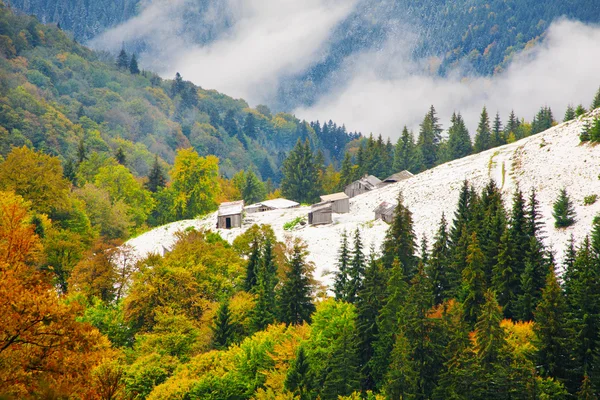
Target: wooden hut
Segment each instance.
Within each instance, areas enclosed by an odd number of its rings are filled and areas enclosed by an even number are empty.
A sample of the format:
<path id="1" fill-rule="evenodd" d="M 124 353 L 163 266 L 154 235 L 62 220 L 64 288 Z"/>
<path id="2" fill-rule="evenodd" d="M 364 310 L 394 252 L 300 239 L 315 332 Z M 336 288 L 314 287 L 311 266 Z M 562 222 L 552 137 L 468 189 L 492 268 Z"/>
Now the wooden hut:
<path id="1" fill-rule="evenodd" d="M 375 214 L 375 219 L 380 219 L 389 224 L 392 223 L 395 214 L 396 204 L 389 203 L 384 201 L 374 210 Z"/>
<path id="2" fill-rule="evenodd" d="M 254 213 L 282 209 L 298 208 L 300 204 L 296 202 L 281 198 L 276 199 L 268 200 L 262 202 L 256 203 L 245 207 L 245 211 L 248 213 Z"/>
<path id="3" fill-rule="evenodd" d="M 217 228 L 222 229 L 228 229 L 237 228 L 241 227 L 242 223 L 242 216 L 244 205 L 244 200 L 229 202 L 222 203 L 219 208 L 218 217 Z"/>
<path id="4" fill-rule="evenodd" d="M 379 187 L 382 187 L 391 184 L 399 182 L 412 178 L 414 175 L 410 172 L 406 170 L 396 173 L 385 179 L 379 184 Z"/>
<path id="5" fill-rule="evenodd" d="M 308 215 L 308 219 L 309 225 L 332 224 L 332 202 L 325 202 L 323 203 L 319 203 L 312 206 L 310 211 Z"/>
<path id="6" fill-rule="evenodd" d="M 320 196 L 321 202 L 332 202 L 332 213 L 349 213 L 349 198 L 347 194 L 342 192 L 332 194 Z"/>
<path id="7" fill-rule="evenodd" d="M 376 177 L 372 175 L 366 175 L 362 178 L 352 183 L 345 188 L 344 192 L 351 198 L 366 192 L 373 190 L 377 188 L 382 181 Z"/>

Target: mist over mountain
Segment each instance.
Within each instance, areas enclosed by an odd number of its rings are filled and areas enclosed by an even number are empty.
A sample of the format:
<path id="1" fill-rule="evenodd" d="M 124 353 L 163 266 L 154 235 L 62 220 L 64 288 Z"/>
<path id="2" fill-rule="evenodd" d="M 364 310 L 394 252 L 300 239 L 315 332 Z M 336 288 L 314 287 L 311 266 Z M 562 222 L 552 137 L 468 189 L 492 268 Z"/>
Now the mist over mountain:
<path id="1" fill-rule="evenodd" d="M 589 99 L 596 84 L 583 83 L 594 79 L 594 73 L 586 70 L 600 48 L 595 25 L 600 19 L 600 4 L 593 0 L 559 1 L 511 0 L 492 0 L 480 2 L 470 0 L 444 1 L 307 0 L 302 2 L 262 0 L 231 0 L 211 2 L 205 0 L 147 1 L 118 1 L 112 7 L 98 2 L 87 4 L 72 0 L 55 2 L 12 0 L 13 7 L 37 15 L 42 21 L 57 22 L 93 47 L 117 53 L 123 45 L 130 51 L 138 53 L 143 67 L 157 72 L 164 77 L 173 77 L 176 71 L 196 84 L 248 100 L 252 105 L 267 104 L 274 110 L 293 111 L 307 119 L 336 117 L 353 129 L 397 136 L 404 124 L 415 127 L 429 105 L 434 104 L 447 119 L 453 111 L 462 111 L 472 128 L 483 103 L 505 116 L 513 107 L 530 119 L 540 105 L 547 103 L 561 113 L 568 104 Z M 515 70 L 523 68 L 535 71 L 536 80 L 523 79 Z M 546 54 L 559 64 L 556 68 L 545 68 L 549 62 Z M 567 49 L 573 49 L 577 56 L 563 60 Z M 550 94 L 558 90 L 563 94 L 555 100 Z M 526 87 L 527 100 L 523 102 L 522 87 Z M 510 93 L 495 94 L 509 87 Z M 569 79 L 577 75 L 577 83 Z"/>

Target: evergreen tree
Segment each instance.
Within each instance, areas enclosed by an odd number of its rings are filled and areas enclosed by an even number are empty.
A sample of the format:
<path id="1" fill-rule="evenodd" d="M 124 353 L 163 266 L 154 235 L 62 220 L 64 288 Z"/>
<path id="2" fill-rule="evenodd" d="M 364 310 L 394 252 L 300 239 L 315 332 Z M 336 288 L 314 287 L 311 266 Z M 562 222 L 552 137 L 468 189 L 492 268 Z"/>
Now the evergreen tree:
<path id="1" fill-rule="evenodd" d="M 583 379 L 580 389 L 577 393 L 577 400 L 597 400 L 598 396 L 595 394 L 593 386 L 590 379 L 589 375 L 586 374 Z"/>
<path id="2" fill-rule="evenodd" d="M 516 136 L 520 123 L 514 112 L 514 110 L 511 110 L 511 112 L 509 116 L 508 122 L 505 128 L 505 137 L 508 138 L 508 137 L 511 133 Z"/>
<path id="3" fill-rule="evenodd" d="M 359 229 L 357 227 L 354 237 L 354 244 L 352 252 L 352 256 L 348 271 L 348 288 L 346 301 L 353 303 L 357 302 L 357 297 L 362 288 L 362 286 L 365 268 L 365 260 L 363 252 L 363 247 Z"/>
<path id="4" fill-rule="evenodd" d="M 575 223 L 575 211 L 572 203 L 567 193 L 565 188 L 561 189 L 558 197 L 553 205 L 553 215 L 555 219 L 555 227 L 560 228 L 569 227 Z"/>
<path id="5" fill-rule="evenodd" d="M 588 131 L 589 133 L 589 140 L 594 143 L 596 143 L 600 142 L 600 118 L 594 118 L 594 119 Z"/>
<path id="6" fill-rule="evenodd" d="M 368 368 L 371 373 L 372 379 L 377 387 L 381 387 L 390 365 L 390 355 L 393 349 L 395 341 L 395 337 L 399 328 L 399 320 L 401 311 L 406 299 L 408 287 L 401 263 L 396 259 L 391 268 L 386 291 L 386 295 L 383 306 L 377 318 L 377 330 L 375 342 L 373 344 L 373 355 L 368 364 Z"/>
<path id="7" fill-rule="evenodd" d="M 350 153 L 346 152 L 343 160 L 340 172 L 340 182 L 338 188 L 339 191 L 343 191 L 348 185 L 354 181 L 354 169 L 351 158 Z"/>
<path id="8" fill-rule="evenodd" d="M 246 266 L 246 274 L 244 288 L 247 292 L 253 292 L 258 282 L 257 280 L 258 272 L 260 267 L 261 255 L 261 247 L 259 241 L 255 238 L 252 243 L 252 251 Z"/>
<path id="9" fill-rule="evenodd" d="M 256 119 L 253 114 L 254 113 L 249 112 L 251 113 L 247 113 L 245 120 L 244 127 L 244 132 L 249 138 L 256 139 L 257 135 L 257 132 Z"/>
<path id="10" fill-rule="evenodd" d="M 70 181 L 73 185 L 77 186 L 77 169 L 75 163 L 72 159 L 68 159 L 65 164 L 63 170 L 63 176 Z"/>
<path id="11" fill-rule="evenodd" d="M 395 211 L 393 220 L 386 234 L 383 244 L 383 262 L 385 267 L 389 269 L 397 258 L 404 269 L 404 276 L 409 280 L 414 274 L 416 267 L 415 246 L 416 248 L 415 235 L 413 229 L 412 213 L 403 204 L 403 198 L 400 192 L 398 196 L 398 202 Z"/>
<path id="12" fill-rule="evenodd" d="M 496 114 L 493 125 L 491 139 L 491 147 L 497 147 L 506 144 L 503 134 L 503 129 L 502 124 L 499 113 Z"/>
<path id="13" fill-rule="evenodd" d="M 249 170 L 245 175 L 245 180 L 241 195 L 246 205 L 247 204 L 253 204 L 258 202 L 264 200 L 266 195 L 265 190 L 264 184 L 261 182 L 253 171 Z"/>
<path id="14" fill-rule="evenodd" d="M 228 301 L 223 301 L 218 308 L 214 325 L 212 328 L 213 332 L 213 345 L 216 349 L 223 350 L 228 348 L 233 343 L 235 335 L 236 329 L 235 325 L 232 321 L 232 316 L 229 307 Z"/>
<path id="15" fill-rule="evenodd" d="M 551 128 L 555 122 L 550 107 L 542 107 L 538 112 L 534 118 L 531 125 L 531 134 L 533 135 Z"/>
<path id="16" fill-rule="evenodd" d="M 310 373 L 310 367 L 308 359 L 302 346 L 300 346 L 298 350 L 296 358 L 288 371 L 284 384 L 285 388 L 296 396 L 300 400 L 308 400 L 312 399 L 311 391 L 313 378 Z"/>
<path id="17" fill-rule="evenodd" d="M 354 330 L 344 329 L 336 339 L 333 349 L 327 364 L 327 371 L 320 395 L 321 399 L 326 400 L 337 400 L 339 396 L 347 396 L 351 394 L 360 387 L 360 383 L 358 368 L 358 355 L 356 341 L 354 334 Z"/>
<path id="18" fill-rule="evenodd" d="M 492 276 L 492 271 L 498 260 L 498 245 L 506 227 L 506 212 L 503 204 L 501 192 L 492 179 L 483 190 L 477 213 L 478 219 L 477 223 L 478 227 L 476 230 L 478 234 L 479 246 L 484 256 L 484 270 L 486 281 L 486 287 L 490 287 Z"/>
<path id="19" fill-rule="evenodd" d="M 491 138 L 491 133 L 489 117 L 487 111 L 486 107 L 484 107 L 481 114 L 479 123 L 475 137 L 475 140 L 473 150 L 476 154 L 477 153 L 484 151 L 492 147 Z"/>
<path id="20" fill-rule="evenodd" d="M 463 301 L 466 320 L 474 324 L 479 315 L 480 309 L 486 299 L 484 298 L 486 287 L 484 269 L 484 257 L 479 246 L 479 242 L 476 233 L 472 232 L 467 252 L 467 264 L 462 273 L 463 279 L 464 300 Z"/>
<path id="21" fill-rule="evenodd" d="M 88 156 L 87 155 L 87 149 L 86 147 L 83 139 L 80 139 L 77 150 L 77 160 L 78 164 L 82 163 L 83 161 L 87 160 Z"/>
<path id="22" fill-rule="evenodd" d="M 415 173 L 418 172 L 417 159 L 417 151 L 413 136 L 411 132 L 409 132 L 406 126 L 404 126 L 401 137 L 399 138 L 394 150 L 394 155 L 393 168 L 394 172 L 399 172 L 405 170 Z"/>
<path id="23" fill-rule="evenodd" d="M 374 390 L 376 386 L 375 379 L 371 370 L 372 366 L 371 360 L 375 353 L 374 344 L 379 334 L 377 322 L 377 317 L 382 309 L 385 298 L 386 284 L 386 274 L 380 262 L 376 258 L 372 249 L 369 262 L 365 270 L 365 274 L 363 286 L 358 295 L 356 329 L 357 327 L 358 345 L 359 363 L 361 375 L 361 390 Z"/>
<path id="24" fill-rule="evenodd" d="M 544 224 L 541 220 L 542 216 L 539 210 L 539 203 L 537 199 L 537 195 L 536 190 L 532 186 L 528 200 L 528 204 L 526 216 L 527 223 L 526 224 L 526 230 L 527 234 L 530 238 L 535 237 L 539 239 L 543 239 L 543 230 Z"/>
<path id="25" fill-rule="evenodd" d="M 402 325 L 396 335 L 390 358 L 390 365 L 385 377 L 385 381 L 383 387 L 389 399 L 419 398 L 412 393 L 416 383 L 417 379 L 415 375 L 415 370 L 411 368 L 410 349 L 410 345 L 406 337 L 403 326 Z"/>
<path id="26" fill-rule="evenodd" d="M 148 176 L 148 180 L 145 185 L 147 189 L 153 193 L 156 193 L 160 189 L 166 187 L 166 177 L 161 166 L 160 165 L 158 159 L 158 155 L 155 155 L 155 159 Z"/>
<path id="27" fill-rule="evenodd" d="M 590 132 L 591 128 L 589 120 L 585 120 L 585 121 L 579 136 L 580 142 L 585 142 L 590 141 Z"/>
<path id="28" fill-rule="evenodd" d="M 319 186 L 319 174 L 317 165 L 315 163 L 308 139 L 304 143 L 299 140 L 294 148 L 284 162 L 282 167 L 283 177 L 281 184 L 281 188 L 282 194 L 286 197 L 302 203 L 311 203 L 317 201 L 321 190 Z"/>
<path id="29" fill-rule="evenodd" d="M 179 94 L 183 91 L 185 86 L 184 83 L 183 79 L 180 73 L 178 72 L 177 72 L 171 86 L 171 93 L 172 97 L 174 97 Z M 214 125 L 212 126 L 217 126 L 212 123 L 212 122 L 210 123 Z"/>
<path id="30" fill-rule="evenodd" d="M 492 287 L 497 296 L 498 303 L 503 307 L 504 313 L 507 318 L 514 318 L 515 303 L 520 292 L 520 274 L 514 272 L 516 262 L 514 241 L 512 239 L 511 231 L 506 229 L 500 241 L 499 248 L 498 261 L 493 270 Z"/>
<path id="31" fill-rule="evenodd" d="M 116 152 L 115 154 L 115 158 L 119 164 L 124 165 L 126 164 L 126 157 L 122 147 L 119 147 Z"/>
<path id="32" fill-rule="evenodd" d="M 341 237 L 341 242 L 338 257 L 338 263 L 337 265 L 338 269 L 335 273 L 334 280 L 334 285 L 333 285 L 335 297 L 337 300 L 344 301 L 348 298 L 348 287 L 350 278 L 349 275 L 350 251 L 348 244 L 348 236 L 346 231 L 344 230 Z"/>
<path id="33" fill-rule="evenodd" d="M 255 308 L 252 314 L 252 325 L 255 331 L 259 331 L 263 330 L 270 324 L 275 323 L 276 302 L 275 289 L 278 283 L 277 272 L 277 267 L 275 263 L 273 252 L 273 246 L 270 238 L 266 238 L 264 246 L 259 269 L 258 268 L 256 295 L 257 295 Z"/>
<path id="34" fill-rule="evenodd" d="M 140 74 L 140 70 L 138 66 L 137 59 L 135 54 L 133 54 L 129 63 L 129 70 L 131 74 Z"/>
<path id="35" fill-rule="evenodd" d="M 118 56 L 117 57 L 116 64 L 118 68 L 123 69 L 127 69 L 129 65 L 129 58 L 124 48 L 122 48 Z"/>
<path id="36" fill-rule="evenodd" d="M 450 241 L 453 246 L 456 247 L 462 234 L 463 226 L 469 226 L 471 222 L 475 204 L 475 200 L 472 195 L 470 186 L 467 180 L 464 180 L 461 188 L 452 226 L 450 230 Z"/>
<path id="37" fill-rule="evenodd" d="M 438 122 L 439 121 L 433 106 L 432 105 L 420 126 L 420 131 L 417 143 L 419 162 L 424 170 L 435 166 L 437 159 L 437 151 L 441 138 L 441 134 L 442 130 Z"/>
<path id="38" fill-rule="evenodd" d="M 582 106 L 584 105 L 580 104 L 576 107 L 575 112 L 576 116 L 579 117 L 587 113 L 587 110 Z"/>
<path id="39" fill-rule="evenodd" d="M 595 110 L 595 109 L 600 107 L 600 88 L 599 88 L 595 95 L 591 105 L 590 110 Z"/>
<path id="40" fill-rule="evenodd" d="M 451 160 L 462 158 L 472 153 L 473 150 L 470 136 L 463 119 L 460 113 L 453 115 L 451 119 L 451 127 L 449 128 L 448 147 L 448 158 Z"/>
<path id="41" fill-rule="evenodd" d="M 298 325 L 306 321 L 310 323 L 311 315 L 315 310 L 315 306 L 312 301 L 312 290 L 311 278 L 309 268 L 305 260 L 306 252 L 300 244 L 295 244 L 292 255 L 288 263 L 285 280 L 282 285 L 279 298 L 279 305 L 280 319 L 283 323 Z"/>
<path id="42" fill-rule="evenodd" d="M 575 119 L 576 117 L 576 115 L 575 110 L 571 104 L 569 104 L 566 109 L 564 117 L 563 122 L 567 122 Z"/>
<path id="43" fill-rule="evenodd" d="M 569 383 L 572 376 L 572 363 L 571 356 L 573 349 L 572 341 L 575 334 L 571 328 L 566 299 L 553 270 L 547 275 L 546 285 L 542 293 L 542 298 L 535 311 L 535 323 L 533 327 L 536 334 L 537 364 L 543 377 L 553 377 L 565 384 Z"/>
<path id="44" fill-rule="evenodd" d="M 234 137 L 238 135 L 238 126 L 236 121 L 235 120 L 235 112 L 233 109 L 229 109 L 225 115 L 225 117 L 223 121 L 223 127 L 225 130 L 229 135 L 229 136 Z M 211 125 L 215 126 L 215 125 L 211 123 Z"/>
<path id="45" fill-rule="evenodd" d="M 434 300 L 434 304 L 438 305 L 451 297 L 451 286 L 448 272 L 450 261 L 450 255 L 449 238 L 446 219 L 443 213 L 438 230 L 436 234 L 430 258 L 426 268 L 427 275 L 431 281 Z"/>
<path id="46" fill-rule="evenodd" d="M 485 293 L 484 302 L 480 309 L 480 314 L 475 325 L 476 348 L 477 356 L 481 366 L 485 369 L 489 369 L 493 368 L 501 355 L 505 342 L 505 333 L 500 324 L 503 318 L 501 308 L 496 301 L 495 296 L 492 290 L 487 290 Z"/>

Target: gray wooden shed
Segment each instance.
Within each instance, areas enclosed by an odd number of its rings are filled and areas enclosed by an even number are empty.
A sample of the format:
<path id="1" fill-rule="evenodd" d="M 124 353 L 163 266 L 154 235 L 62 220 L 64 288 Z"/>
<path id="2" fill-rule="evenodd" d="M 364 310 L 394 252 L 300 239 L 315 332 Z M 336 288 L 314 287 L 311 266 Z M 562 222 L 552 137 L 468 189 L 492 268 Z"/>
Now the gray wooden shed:
<path id="1" fill-rule="evenodd" d="M 349 198 L 347 194 L 342 192 L 332 194 L 320 196 L 321 201 L 322 203 L 327 202 L 332 202 L 332 212 L 337 213 L 349 213 Z"/>
<path id="2" fill-rule="evenodd" d="M 380 187 L 399 182 L 412 178 L 414 176 L 410 171 L 406 170 L 396 173 L 385 179 L 379 184 Z"/>
<path id="3" fill-rule="evenodd" d="M 365 175 L 364 177 L 352 183 L 345 188 L 344 192 L 351 198 L 366 192 L 373 190 L 377 188 L 382 181 L 376 177 L 372 175 Z"/>
<path id="4" fill-rule="evenodd" d="M 395 214 L 396 204 L 389 203 L 384 201 L 374 210 L 375 214 L 375 219 L 380 219 L 389 224 L 392 223 Z"/>
<path id="5" fill-rule="evenodd" d="M 229 202 L 222 203 L 219 208 L 218 215 L 217 229 L 228 229 L 237 228 L 241 227 L 242 223 L 242 217 L 244 205 L 244 200 Z"/>
<path id="6" fill-rule="evenodd" d="M 308 219 L 309 225 L 332 224 L 332 202 L 325 202 L 323 203 L 319 203 L 312 206 L 310 211 L 308 215 Z"/>

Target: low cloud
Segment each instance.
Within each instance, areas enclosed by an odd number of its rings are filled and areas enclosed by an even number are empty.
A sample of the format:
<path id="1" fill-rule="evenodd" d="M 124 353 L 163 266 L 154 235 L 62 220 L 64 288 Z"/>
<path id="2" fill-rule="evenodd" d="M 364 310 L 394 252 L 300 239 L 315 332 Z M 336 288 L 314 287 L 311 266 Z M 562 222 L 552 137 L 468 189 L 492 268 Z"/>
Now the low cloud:
<path id="1" fill-rule="evenodd" d="M 398 52 L 397 43 L 376 52 L 367 52 L 356 58 L 352 68 L 347 73 L 347 83 L 321 99 L 312 107 L 296 109 L 296 115 L 308 119 L 332 119 L 345 123 L 348 129 L 398 138 L 404 124 L 418 130 L 418 125 L 432 103 L 447 126 L 449 118 L 453 111 L 461 111 L 473 134 L 482 108 L 485 104 L 492 115 L 498 110 L 504 122 L 512 108 L 520 116 L 530 120 L 543 104 L 551 107 L 557 120 L 561 120 L 567 105 L 582 103 L 587 107 L 600 83 L 597 66 L 600 60 L 600 27 L 562 19 L 552 24 L 544 41 L 539 45 L 516 57 L 506 71 L 493 77 L 475 77 L 467 78 L 455 76 L 443 78 L 424 73 L 424 67 L 410 60 L 407 49 Z"/>
<path id="2" fill-rule="evenodd" d="M 280 79 L 303 71 L 327 51 L 327 40 L 334 27 L 354 9 L 355 0 L 228 0 L 219 8 L 215 6 L 199 12 L 190 8 L 194 3 L 187 0 L 168 2 L 156 0 L 152 2 L 135 18 L 109 31 L 91 43 L 93 47 L 116 50 L 122 41 L 133 42 L 142 40 L 152 49 L 140 58 L 144 67 L 156 69 L 165 77 L 172 77 L 179 71 L 184 78 L 204 87 L 216 89 L 231 96 L 244 98 L 254 104 L 268 101 L 275 96 Z M 204 45 L 194 44 L 184 25 L 185 16 L 195 11 L 202 18 L 198 23 L 211 26 L 215 37 Z"/>

